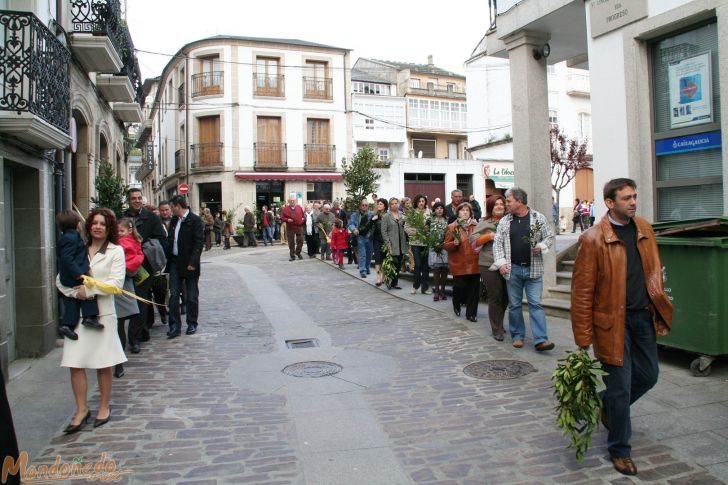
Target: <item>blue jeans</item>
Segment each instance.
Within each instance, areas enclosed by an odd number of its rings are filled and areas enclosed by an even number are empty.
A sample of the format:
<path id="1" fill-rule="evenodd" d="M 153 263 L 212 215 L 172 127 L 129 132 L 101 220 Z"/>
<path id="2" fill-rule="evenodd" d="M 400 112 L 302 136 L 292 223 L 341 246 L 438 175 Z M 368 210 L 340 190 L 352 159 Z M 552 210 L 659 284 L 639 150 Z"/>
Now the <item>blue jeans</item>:
<path id="1" fill-rule="evenodd" d="M 629 443 L 631 436 L 630 406 L 656 384 L 659 372 L 655 330 L 652 321 L 652 315 L 647 309 L 637 312 L 627 312 L 625 321 L 624 342 L 624 366 L 603 364 L 603 368 L 609 375 L 602 377 L 607 389 L 599 393 L 609 422 L 608 442 L 608 451 L 613 458 L 630 457 L 631 447 Z M 614 333 L 618 330 L 613 328 Z"/>
<path id="2" fill-rule="evenodd" d="M 268 226 L 263 228 L 263 239 L 264 245 L 268 246 L 268 243 L 273 243 L 273 236 L 274 228 L 270 226 Z"/>
<path id="3" fill-rule="evenodd" d="M 541 304 L 543 284 L 542 277 L 536 278 L 530 278 L 530 267 L 512 265 L 510 277 L 507 281 L 509 320 L 509 328 L 512 340 L 525 339 L 525 323 L 522 308 L 522 300 L 524 289 L 528 303 L 531 329 L 535 345 L 547 341 L 547 327 L 545 313 Z"/>
<path id="4" fill-rule="evenodd" d="M 362 236 L 357 236 L 358 260 L 359 270 L 360 274 L 369 274 L 373 253 L 373 244 L 370 238 Z"/>
<path id="5" fill-rule="evenodd" d="M 187 327 L 197 327 L 198 322 L 199 302 L 199 287 L 198 285 L 199 275 L 183 277 L 179 274 L 176 258 L 171 258 L 168 266 L 170 282 L 169 317 L 169 323 L 170 331 L 181 328 L 180 303 L 180 298 L 182 291 L 182 285 L 184 285 L 186 290 L 186 319 Z"/>

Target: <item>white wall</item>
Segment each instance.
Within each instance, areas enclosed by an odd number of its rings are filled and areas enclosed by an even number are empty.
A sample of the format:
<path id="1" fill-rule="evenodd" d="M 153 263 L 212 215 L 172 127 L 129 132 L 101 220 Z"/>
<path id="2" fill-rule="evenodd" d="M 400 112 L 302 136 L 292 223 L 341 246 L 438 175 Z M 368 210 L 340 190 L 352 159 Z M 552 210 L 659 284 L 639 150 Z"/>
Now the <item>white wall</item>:
<path id="1" fill-rule="evenodd" d="M 483 205 L 485 194 L 485 183 L 482 170 L 484 162 L 477 160 L 459 160 L 455 161 L 446 159 L 431 159 L 401 158 L 392 160 L 391 166 L 387 169 L 379 170 L 382 175 L 377 194 L 386 198 L 394 196 L 401 197 L 405 194 L 404 179 L 404 173 L 430 173 L 445 174 L 445 193 L 448 198 L 451 191 L 457 188 L 456 174 L 473 174 L 473 191 L 478 201 Z"/>

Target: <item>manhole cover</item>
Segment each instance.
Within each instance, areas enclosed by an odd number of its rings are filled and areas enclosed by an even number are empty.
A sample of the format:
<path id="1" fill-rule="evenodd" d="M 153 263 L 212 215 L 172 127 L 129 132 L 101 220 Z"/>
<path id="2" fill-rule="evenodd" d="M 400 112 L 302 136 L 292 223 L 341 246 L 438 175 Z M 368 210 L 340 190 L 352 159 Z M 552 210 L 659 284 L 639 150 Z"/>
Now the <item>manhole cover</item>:
<path id="1" fill-rule="evenodd" d="M 536 371 L 532 365 L 526 362 L 514 360 L 489 360 L 485 361 L 481 361 L 470 364 L 462 370 L 468 376 L 480 379 L 501 380 L 519 378 Z"/>
<path id="2" fill-rule="evenodd" d="M 343 367 L 335 363 L 322 361 L 309 361 L 292 364 L 286 367 L 281 371 L 288 375 L 296 377 L 315 378 L 324 377 L 334 375 L 342 371 Z"/>

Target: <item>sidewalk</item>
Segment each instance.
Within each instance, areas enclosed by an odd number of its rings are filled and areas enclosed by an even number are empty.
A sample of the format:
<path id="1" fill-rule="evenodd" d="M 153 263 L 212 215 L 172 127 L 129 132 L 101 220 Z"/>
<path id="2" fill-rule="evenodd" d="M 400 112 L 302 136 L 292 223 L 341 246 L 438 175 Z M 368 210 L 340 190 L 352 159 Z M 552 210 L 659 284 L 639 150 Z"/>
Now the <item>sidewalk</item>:
<path id="1" fill-rule="evenodd" d="M 63 436 L 61 431 L 74 407 L 67 371 L 58 367 L 60 352 L 31 362 L 31 366 L 8 384 L 21 449 L 29 450 L 37 463 L 52 463 L 54 457 L 93 459 L 105 452 L 130 474 L 119 483 L 144 484 L 254 484 L 367 485 L 417 483 L 459 485 L 522 483 L 625 483 L 718 484 L 728 479 L 728 364 L 716 360 L 711 377 L 694 379 L 687 368 L 691 357 L 675 352 L 661 351 L 662 376 L 656 388 L 634 407 L 634 452 L 640 479 L 618 476 L 605 457 L 604 432 L 600 426 L 584 463 L 579 464 L 555 425 L 549 375 L 565 349 L 573 348 L 568 321 L 551 319 L 548 326 L 557 351 L 538 355 L 529 344 L 520 351 L 490 338 L 483 304 L 476 324 L 453 316 L 450 302 L 433 302 L 431 296 L 375 288 L 373 275 L 363 280 L 351 264 L 344 272 L 318 260 L 288 262 L 287 247 L 216 249 L 203 254 L 200 327 L 197 335 L 165 340 L 166 327 L 155 326 L 142 354 L 130 355 L 125 378 L 114 380 L 111 423 L 94 431 L 89 425 L 77 435 Z M 515 359 L 531 363 L 537 371 L 512 381 L 475 380 L 462 372 L 467 364 L 488 359 Z M 280 371 L 290 365 L 309 373 L 323 368 L 299 366 L 306 361 L 327 361 L 341 367 L 337 374 L 315 379 L 289 376 Z M 285 340 L 316 338 L 319 347 L 289 349 Z M 93 375 L 89 378 L 92 411 L 96 409 L 98 396 Z"/>

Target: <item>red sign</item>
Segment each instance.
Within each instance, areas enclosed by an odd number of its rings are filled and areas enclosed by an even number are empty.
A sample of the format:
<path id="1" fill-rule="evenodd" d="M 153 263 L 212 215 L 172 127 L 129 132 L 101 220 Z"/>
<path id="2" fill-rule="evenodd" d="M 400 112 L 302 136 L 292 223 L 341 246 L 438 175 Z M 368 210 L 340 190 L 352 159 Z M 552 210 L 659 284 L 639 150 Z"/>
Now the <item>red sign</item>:
<path id="1" fill-rule="evenodd" d="M 188 184 L 180 184 L 178 187 L 178 191 L 180 194 L 185 195 L 189 193 L 189 188 Z"/>

